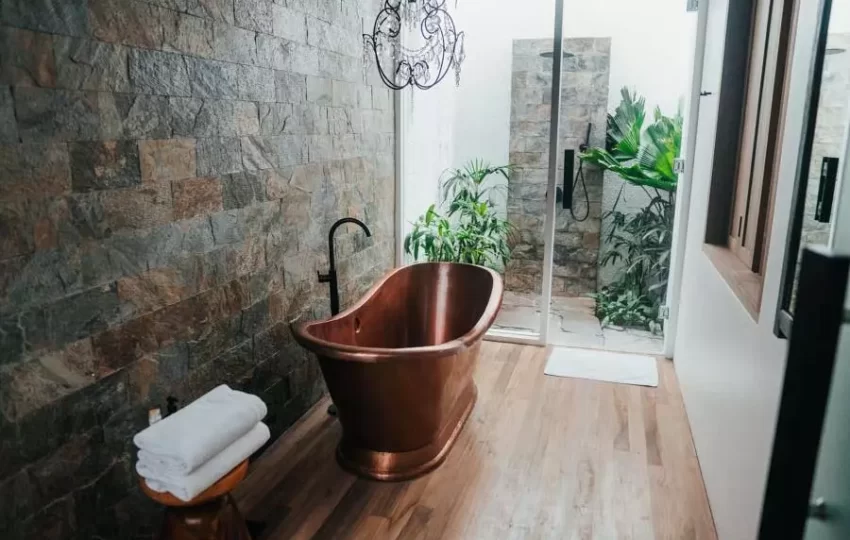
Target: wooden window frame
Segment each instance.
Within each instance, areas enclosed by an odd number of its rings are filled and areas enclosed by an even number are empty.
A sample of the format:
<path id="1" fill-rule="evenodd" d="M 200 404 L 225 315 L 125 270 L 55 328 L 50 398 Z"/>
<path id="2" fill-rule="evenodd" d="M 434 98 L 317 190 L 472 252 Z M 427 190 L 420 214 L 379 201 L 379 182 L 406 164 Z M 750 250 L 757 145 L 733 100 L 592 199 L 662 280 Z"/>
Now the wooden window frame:
<path id="1" fill-rule="evenodd" d="M 763 286 L 763 274 L 769 242 L 769 225 L 772 221 L 773 208 L 785 111 L 794 30 L 799 0 L 742 0 L 730 3 L 719 104 L 718 122 L 704 251 L 753 318 L 758 320 Z"/>
<path id="2" fill-rule="evenodd" d="M 727 244 L 729 248 L 744 264 L 757 273 L 757 245 L 753 240 L 755 235 L 753 231 L 759 227 L 759 217 L 763 200 L 759 193 L 764 177 L 756 174 L 755 168 L 758 164 L 756 160 L 757 148 L 764 138 L 766 129 L 763 125 L 762 116 L 765 102 L 769 104 L 767 80 L 775 70 L 775 58 L 772 64 L 769 60 L 771 29 L 771 12 L 774 3 L 780 4 L 780 0 L 755 0 L 746 83 L 736 179 L 732 204 L 733 208 L 729 228 Z"/>

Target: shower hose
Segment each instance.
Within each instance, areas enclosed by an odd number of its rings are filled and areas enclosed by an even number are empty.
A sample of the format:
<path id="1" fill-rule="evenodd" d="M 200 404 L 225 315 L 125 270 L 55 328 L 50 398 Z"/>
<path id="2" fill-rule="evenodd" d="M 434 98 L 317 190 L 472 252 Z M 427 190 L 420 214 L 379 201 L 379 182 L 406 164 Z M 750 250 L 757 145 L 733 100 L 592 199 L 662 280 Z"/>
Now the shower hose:
<path id="1" fill-rule="evenodd" d="M 572 187 L 573 195 L 580 183 L 583 193 L 583 197 L 585 202 L 583 215 L 579 216 L 575 210 L 575 204 L 570 206 L 570 212 L 573 218 L 577 222 L 583 222 L 587 220 L 589 216 L 589 195 L 583 170 L 583 162 L 580 158 L 578 170 Z"/>

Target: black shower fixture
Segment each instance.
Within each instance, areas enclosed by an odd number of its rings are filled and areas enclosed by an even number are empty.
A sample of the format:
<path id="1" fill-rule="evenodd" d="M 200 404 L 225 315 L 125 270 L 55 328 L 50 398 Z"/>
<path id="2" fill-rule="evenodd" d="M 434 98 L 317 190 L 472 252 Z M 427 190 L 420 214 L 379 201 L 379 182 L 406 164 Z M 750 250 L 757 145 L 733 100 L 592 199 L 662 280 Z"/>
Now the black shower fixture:
<path id="1" fill-rule="evenodd" d="M 563 186 L 556 187 L 556 202 L 561 203 L 564 210 L 569 210 L 572 217 L 578 224 L 588 219 L 590 214 L 589 201 L 589 194 L 585 179 L 583 168 L 583 162 L 580 158 L 578 170 L 574 177 L 576 149 L 564 149 L 563 174 Z M 580 218 L 574 208 L 574 192 L 579 185 L 581 186 L 585 205 L 585 212 Z M 592 123 L 588 123 L 585 142 L 579 145 L 579 152 L 584 153 L 590 148 L 590 138 L 592 130 Z"/>
<path id="2" fill-rule="evenodd" d="M 446 0 L 385 0 L 383 7 L 376 17 L 372 34 L 364 34 L 364 69 L 374 61 L 383 82 L 394 91 L 410 86 L 424 90 L 431 89 L 442 81 L 450 71 L 454 69 L 456 86 L 460 84 L 461 66 L 465 58 L 464 32 L 457 32 L 454 21 L 446 9 Z M 421 47 L 413 49 L 402 46 L 401 39 L 403 24 L 407 24 L 412 32 L 418 27 L 424 42 Z"/>

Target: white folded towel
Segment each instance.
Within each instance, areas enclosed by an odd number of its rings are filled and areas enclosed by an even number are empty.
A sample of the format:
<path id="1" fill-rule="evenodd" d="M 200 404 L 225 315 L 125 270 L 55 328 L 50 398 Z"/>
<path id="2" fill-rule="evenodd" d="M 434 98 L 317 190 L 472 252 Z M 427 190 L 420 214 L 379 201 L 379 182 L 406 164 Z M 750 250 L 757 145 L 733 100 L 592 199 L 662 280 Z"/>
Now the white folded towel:
<path id="1" fill-rule="evenodd" d="M 231 389 L 225 385 L 221 385 L 175 413 L 136 434 L 133 441 L 139 449 L 139 458 L 146 468 L 163 477 L 186 475 L 193 471 L 229 446 L 256 426 L 267 414 L 266 405 L 258 397 Z"/>
<path id="2" fill-rule="evenodd" d="M 144 478 L 146 483 L 153 491 L 160 492 L 168 491 L 184 502 L 190 501 L 223 477 L 262 446 L 271 437 L 268 427 L 262 423 L 258 423 L 249 432 L 186 476 L 174 475 L 162 475 L 157 472 L 147 469 L 142 462 L 137 462 L 136 467 L 137 472 Z"/>

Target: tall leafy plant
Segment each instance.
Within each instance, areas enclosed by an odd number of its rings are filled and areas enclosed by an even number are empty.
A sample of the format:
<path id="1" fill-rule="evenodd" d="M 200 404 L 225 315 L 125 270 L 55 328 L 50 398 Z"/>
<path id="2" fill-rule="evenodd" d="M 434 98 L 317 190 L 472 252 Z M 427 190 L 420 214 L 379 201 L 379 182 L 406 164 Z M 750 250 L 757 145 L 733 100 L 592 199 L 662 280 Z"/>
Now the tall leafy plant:
<path id="1" fill-rule="evenodd" d="M 511 254 L 509 239 L 511 228 L 510 223 L 499 215 L 494 197 L 497 191 L 507 187 L 512 169 L 511 165 L 493 166 L 481 160 L 474 160 L 462 168 L 450 170 L 448 176 L 441 184 L 439 205 L 431 205 L 423 215 L 414 223 L 412 232 L 405 238 L 404 251 L 418 261 L 421 257 L 430 262 L 460 262 L 500 269 L 510 260 Z"/>
<path id="2" fill-rule="evenodd" d="M 608 247 L 601 257 L 601 265 L 618 265 L 618 270 L 614 282 L 596 294 L 597 314 L 604 324 L 645 327 L 654 330 L 659 327 L 659 311 L 664 298 L 668 278 L 676 191 L 678 179 L 674 163 L 680 153 L 683 121 L 681 114 L 671 117 L 664 116 L 659 108 L 655 109 L 651 123 L 647 124 L 644 98 L 623 87 L 621 102 L 613 114 L 609 115 L 606 148 L 591 148 L 581 155 L 581 160 L 617 174 L 623 181 L 612 209 L 602 217 L 606 227 L 603 236 Z M 623 211 L 621 207 L 626 184 L 639 187 L 646 196 L 646 204 L 636 212 Z"/>

